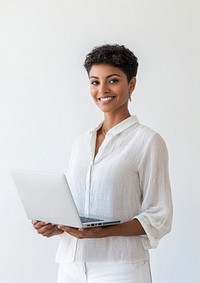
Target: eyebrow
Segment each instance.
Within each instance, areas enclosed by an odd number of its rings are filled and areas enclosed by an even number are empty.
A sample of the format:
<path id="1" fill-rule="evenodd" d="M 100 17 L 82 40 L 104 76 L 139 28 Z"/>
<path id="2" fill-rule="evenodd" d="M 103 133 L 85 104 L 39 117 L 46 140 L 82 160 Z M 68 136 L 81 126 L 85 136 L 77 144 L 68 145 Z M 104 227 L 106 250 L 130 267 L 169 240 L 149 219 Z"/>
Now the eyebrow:
<path id="1" fill-rule="evenodd" d="M 115 76 L 122 77 L 118 74 L 111 74 L 106 77 L 107 78 L 111 78 L 109 77 Z M 99 79 L 99 78 L 95 76 L 92 76 L 88 78 L 92 79 L 91 78 Z"/>

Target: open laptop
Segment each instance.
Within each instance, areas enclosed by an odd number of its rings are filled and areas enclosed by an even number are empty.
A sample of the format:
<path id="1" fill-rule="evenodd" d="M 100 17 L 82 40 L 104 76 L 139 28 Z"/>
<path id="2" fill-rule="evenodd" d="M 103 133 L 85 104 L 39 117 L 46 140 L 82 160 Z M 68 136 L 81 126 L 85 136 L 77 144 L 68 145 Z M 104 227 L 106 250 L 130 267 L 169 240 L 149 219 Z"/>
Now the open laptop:
<path id="1" fill-rule="evenodd" d="M 109 218 L 105 218 L 96 216 L 92 216 L 84 215 L 79 216 L 79 214 L 72 195 L 66 178 L 64 174 L 54 173 L 47 173 L 28 171 L 11 171 L 11 175 L 22 202 L 27 215 L 30 220 L 34 220 L 43 221 L 48 223 L 64 225 L 79 228 L 87 228 L 91 227 L 112 225 L 120 223 L 120 220 Z"/>

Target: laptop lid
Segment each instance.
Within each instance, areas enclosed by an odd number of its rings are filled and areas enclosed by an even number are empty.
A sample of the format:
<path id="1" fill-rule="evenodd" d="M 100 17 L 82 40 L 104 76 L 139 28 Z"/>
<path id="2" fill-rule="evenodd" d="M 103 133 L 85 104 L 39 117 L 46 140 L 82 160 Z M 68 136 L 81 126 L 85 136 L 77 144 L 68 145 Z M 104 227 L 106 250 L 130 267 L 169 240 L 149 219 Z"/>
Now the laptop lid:
<path id="1" fill-rule="evenodd" d="M 82 228 L 82 227 L 87 228 L 95 226 L 103 226 L 116 224 L 121 222 L 119 220 L 111 219 L 112 218 L 103 219 L 97 216 L 90 216 L 91 219 L 83 221 L 82 223 L 77 209 L 74 201 L 66 178 L 64 174 L 56 173 L 39 172 L 27 171 L 11 171 L 11 175 L 22 202 L 27 215 L 30 220 L 36 220 L 43 221 L 48 223 L 59 224 L 73 227 Z M 83 215 L 83 217 L 89 217 L 84 215 Z"/>

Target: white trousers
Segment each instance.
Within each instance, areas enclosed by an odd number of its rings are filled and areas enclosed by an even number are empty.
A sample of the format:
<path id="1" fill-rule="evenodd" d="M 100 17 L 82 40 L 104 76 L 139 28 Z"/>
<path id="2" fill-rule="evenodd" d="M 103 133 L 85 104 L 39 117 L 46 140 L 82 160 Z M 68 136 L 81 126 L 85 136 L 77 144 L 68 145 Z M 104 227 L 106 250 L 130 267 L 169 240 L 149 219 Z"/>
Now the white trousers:
<path id="1" fill-rule="evenodd" d="M 109 283 L 113 282 L 118 283 L 151 283 L 151 275 L 149 261 L 142 261 L 137 263 L 125 262 L 89 262 L 85 263 L 79 262 L 74 263 L 60 264 L 58 274 L 58 279 L 57 283 Z"/>

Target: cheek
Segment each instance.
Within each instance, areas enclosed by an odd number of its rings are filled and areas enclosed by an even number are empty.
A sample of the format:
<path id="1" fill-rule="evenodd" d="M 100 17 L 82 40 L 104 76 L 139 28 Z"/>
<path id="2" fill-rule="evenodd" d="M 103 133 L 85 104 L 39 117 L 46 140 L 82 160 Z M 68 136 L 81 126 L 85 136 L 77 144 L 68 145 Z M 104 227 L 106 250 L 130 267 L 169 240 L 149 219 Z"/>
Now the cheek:
<path id="1" fill-rule="evenodd" d="M 94 94 L 93 91 L 90 90 L 90 95 L 93 99 L 94 98 Z"/>
<path id="2" fill-rule="evenodd" d="M 129 97 L 129 89 L 127 88 L 122 88 L 119 90 L 119 94 L 120 98 L 124 100 L 124 99 L 128 99 Z"/>
<path id="3" fill-rule="evenodd" d="M 97 94 L 97 91 L 95 89 L 91 88 L 90 89 L 90 94 L 92 98 L 95 98 Z"/>

